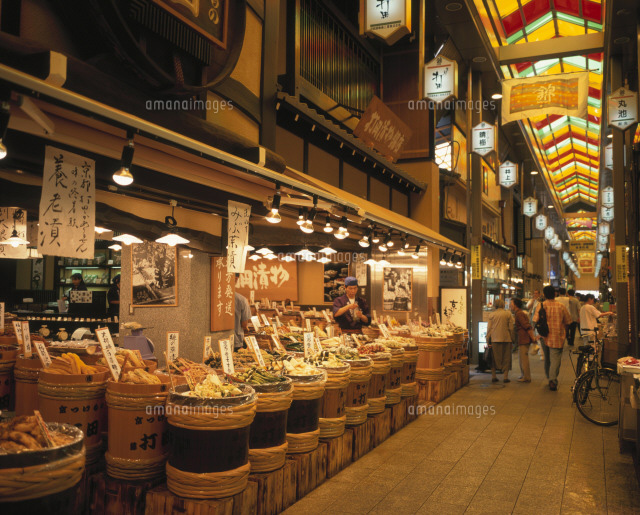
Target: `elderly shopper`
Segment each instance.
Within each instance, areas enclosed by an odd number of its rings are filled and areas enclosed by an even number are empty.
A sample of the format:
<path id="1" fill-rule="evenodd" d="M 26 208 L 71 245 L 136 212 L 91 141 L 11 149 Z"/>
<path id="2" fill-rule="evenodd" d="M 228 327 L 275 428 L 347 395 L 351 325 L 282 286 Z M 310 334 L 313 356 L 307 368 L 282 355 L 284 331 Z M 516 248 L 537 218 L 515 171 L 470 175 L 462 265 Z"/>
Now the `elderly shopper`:
<path id="1" fill-rule="evenodd" d="M 499 369 L 504 373 L 503 382 L 508 384 L 510 381 L 508 375 L 511 368 L 511 355 L 512 333 L 514 326 L 514 321 L 510 312 L 504 309 L 504 300 L 498 299 L 494 304 L 496 309 L 489 317 L 487 329 L 487 342 L 491 345 L 493 357 L 492 368 L 492 382 L 498 382 L 496 375 L 496 370 Z"/>

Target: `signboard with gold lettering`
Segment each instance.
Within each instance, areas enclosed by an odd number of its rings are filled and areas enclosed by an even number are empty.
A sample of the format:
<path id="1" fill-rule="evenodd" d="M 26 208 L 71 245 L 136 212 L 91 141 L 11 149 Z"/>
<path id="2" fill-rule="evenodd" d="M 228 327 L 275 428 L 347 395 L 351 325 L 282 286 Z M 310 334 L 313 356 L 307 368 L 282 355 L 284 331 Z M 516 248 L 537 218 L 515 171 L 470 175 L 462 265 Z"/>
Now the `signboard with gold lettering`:
<path id="1" fill-rule="evenodd" d="M 482 258 L 481 245 L 473 245 L 471 251 L 472 280 L 482 280 Z"/>
<path id="2" fill-rule="evenodd" d="M 620 283 L 624 283 L 628 282 L 628 253 L 626 245 L 616 245 L 616 260 L 615 264 L 616 270 L 616 282 Z"/>
<path id="3" fill-rule="evenodd" d="M 204 1 L 196 0 L 153 0 L 154 3 L 174 16 L 191 28 L 215 44 L 222 48 L 226 48 L 227 36 L 226 32 L 227 20 L 227 0 L 208 0 Z"/>

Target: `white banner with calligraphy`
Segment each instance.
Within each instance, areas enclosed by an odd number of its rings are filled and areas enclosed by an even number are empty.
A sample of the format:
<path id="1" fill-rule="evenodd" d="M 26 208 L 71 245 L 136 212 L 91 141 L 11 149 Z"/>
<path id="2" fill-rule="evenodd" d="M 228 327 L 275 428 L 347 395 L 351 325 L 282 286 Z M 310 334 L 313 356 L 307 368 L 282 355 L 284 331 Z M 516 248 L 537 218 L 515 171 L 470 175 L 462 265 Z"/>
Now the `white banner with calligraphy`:
<path id="1" fill-rule="evenodd" d="M 228 201 L 228 228 L 227 269 L 228 273 L 243 273 L 245 269 L 246 255 L 245 248 L 248 244 L 249 223 L 251 211 L 251 206 L 246 204 L 233 201 Z"/>
<path id="2" fill-rule="evenodd" d="M 528 78 L 520 78 L 503 81 L 502 86 L 502 124 L 533 117 L 552 114 L 587 118 L 587 104 L 589 85 L 589 72 L 578 72 Z"/>
<path id="3" fill-rule="evenodd" d="M 41 254 L 59 256 L 90 259 L 94 258 L 95 226 L 95 162 L 82 156 L 53 147 L 46 146 L 42 191 L 39 215 L 38 249 Z"/>
<path id="4" fill-rule="evenodd" d="M 2 207 L 0 210 L 0 241 L 4 241 L 11 237 L 14 229 L 14 221 L 15 227 L 18 237 L 27 240 L 27 226 L 26 221 L 27 215 L 27 211 L 19 208 L 11 207 Z M 28 258 L 28 250 L 27 245 L 19 245 L 15 248 L 9 244 L 0 244 L 0 258 L 23 259 Z M 30 243 L 35 246 L 35 241 Z"/>

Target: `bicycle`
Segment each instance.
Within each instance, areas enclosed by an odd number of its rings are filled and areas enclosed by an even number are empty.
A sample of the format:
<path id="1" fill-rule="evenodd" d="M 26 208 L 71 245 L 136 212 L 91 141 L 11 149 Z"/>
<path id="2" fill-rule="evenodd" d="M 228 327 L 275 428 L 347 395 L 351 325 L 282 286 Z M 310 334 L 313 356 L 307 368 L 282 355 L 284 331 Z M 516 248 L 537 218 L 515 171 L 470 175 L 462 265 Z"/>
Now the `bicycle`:
<path id="1" fill-rule="evenodd" d="M 621 383 L 620 377 L 614 369 L 602 366 L 601 362 L 602 350 L 602 343 L 594 332 L 594 343 L 580 346 L 572 353 L 579 354 L 576 370 L 576 380 L 573 387 L 573 400 L 582 416 L 594 424 L 602 426 L 612 426 L 618 424 L 619 408 L 619 398 Z"/>

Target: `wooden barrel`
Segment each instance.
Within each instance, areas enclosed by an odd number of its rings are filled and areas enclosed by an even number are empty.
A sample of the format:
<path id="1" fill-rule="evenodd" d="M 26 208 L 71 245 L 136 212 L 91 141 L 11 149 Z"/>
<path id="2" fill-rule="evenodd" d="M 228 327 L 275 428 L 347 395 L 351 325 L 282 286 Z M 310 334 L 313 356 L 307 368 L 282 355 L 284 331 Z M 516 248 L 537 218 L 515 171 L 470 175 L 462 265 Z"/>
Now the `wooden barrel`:
<path id="1" fill-rule="evenodd" d="M 19 350 L 17 346 L 11 345 L 2 345 L 0 348 L 0 411 L 15 411 L 15 392 L 14 369 Z"/>
<path id="2" fill-rule="evenodd" d="M 168 429 L 164 406 L 166 402 L 169 388 L 167 377 L 161 384 L 139 384 L 117 383 L 112 380 L 108 382 L 105 397 L 108 409 L 108 450 L 105 455 L 107 475 L 118 479 L 133 481 L 141 481 L 165 477 L 165 465 L 168 453 Z"/>
<path id="3" fill-rule="evenodd" d="M 43 369 L 39 372 L 38 386 L 39 408 L 45 421 L 66 423 L 78 427 L 85 433 L 86 461 L 88 465 L 96 462 L 100 459 L 102 452 L 102 444 L 101 433 L 106 431 L 106 424 L 107 410 L 105 400 L 107 380 L 110 373 L 105 367 L 96 367 L 100 371 L 93 375 L 72 374 L 56 374 Z"/>
<path id="4" fill-rule="evenodd" d="M 84 435 L 81 430 L 72 426 L 55 423 L 48 423 L 50 430 L 63 433 L 74 439 L 66 445 L 51 448 L 7 454 L 0 453 L 0 501 L 2 515 L 53 514 L 81 514 L 81 507 L 77 500 L 80 496 L 80 483 L 85 467 L 85 453 L 83 445 Z"/>
<path id="5" fill-rule="evenodd" d="M 367 356 L 363 356 L 357 360 L 345 360 L 351 367 L 345 407 L 346 421 L 346 426 L 356 426 L 366 422 L 368 413 L 368 398 L 369 386 L 372 374 L 372 360 Z"/>
<path id="6" fill-rule="evenodd" d="M 288 448 L 287 435 L 287 424 L 288 412 L 293 399 L 293 383 L 288 377 L 286 382 L 251 385 L 256 392 L 257 398 L 256 416 L 250 428 L 249 459 L 252 473 L 262 473 L 269 472 L 279 469 L 284 465 Z"/>
<path id="7" fill-rule="evenodd" d="M 183 395 L 189 390 L 188 386 L 182 385 L 169 393 L 166 410 L 171 444 L 166 468 L 167 480 L 167 487 L 174 495 L 190 498 L 215 499 L 233 496 L 243 491 L 246 487 L 250 470 L 249 457 L 249 444 L 250 426 L 254 419 L 256 410 L 256 395 L 252 387 L 240 383 L 241 395 L 223 398 L 200 398 Z"/>
<path id="8" fill-rule="evenodd" d="M 18 344 L 17 339 L 15 335 L 11 336 L 7 336 L 3 335 L 1 336 L 0 337 L 0 346 L 17 346 Z"/>
<path id="9" fill-rule="evenodd" d="M 402 385 L 402 390 L 401 397 L 409 397 L 415 395 L 417 392 L 416 371 L 419 352 L 418 346 L 408 346 L 404 348 L 404 359 L 401 383 Z"/>
<path id="10" fill-rule="evenodd" d="M 15 399 L 16 397 L 15 408 L 16 416 L 27 415 L 32 415 L 34 410 L 38 408 L 38 382 L 39 372 L 42 367 L 40 359 L 35 354 L 30 358 L 25 358 L 22 354 L 17 356 L 16 363 L 14 370 L 15 388 Z"/>
<path id="11" fill-rule="evenodd" d="M 402 374 L 404 366 L 404 349 L 391 349 L 391 365 L 387 383 L 385 388 L 386 404 L 388 406 L 397 404 L 401 402 L 402 386 Z"/>
<path id="12" fill-rule="evenodd" d="M 431 341 L 437 339 L 427 339 L 425 338 L 418 341 L 418 358 L 415 377 L 421 380 L 440 380 L 444 375 L 445 354 L 447 349 L 446 340 L 433 342 Z"/>
<path id="13" fill-rule="evenodd" d="M 335 438 L 343 435 L 347 418 L 345 411 L 350 375 L 351 366 L 346 362 L 342 367 L 323 367 L 327 374 L 327 380 L 324 393 L 319 421 L 320 438 Z"/>
<path id="14" fill-rule="evenodd" d="M 309 452 L 317 448 L 319 440 L 319 421 L 327 378 L 325 370 L 319 370 L 318 374 L 307 376 L 288 376 L 293 382 L 293 401 L 289 410 L 287 425 L 288 454 Z"/>
<path id="15" fill-rule="evenodd" d="M 372 376 L 369 384 L 368 397 L 368 408 L 367 415 L 372 416 L 384 412 L 386 405 L 386 385 L 389 379 L 391 367 L 391 354 L 381 352 L 370 356 L 372 361 Z"/>

